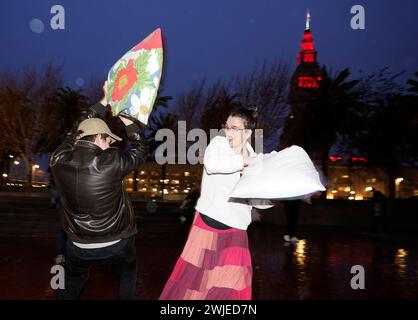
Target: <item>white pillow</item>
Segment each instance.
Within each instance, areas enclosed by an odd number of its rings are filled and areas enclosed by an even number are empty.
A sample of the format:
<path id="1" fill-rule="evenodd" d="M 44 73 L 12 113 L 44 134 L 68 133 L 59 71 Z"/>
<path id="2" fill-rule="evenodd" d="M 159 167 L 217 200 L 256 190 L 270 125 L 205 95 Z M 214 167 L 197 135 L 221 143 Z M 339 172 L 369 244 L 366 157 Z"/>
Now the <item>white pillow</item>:
<path id="1" fill-rule="evenodd" d="M 319 175 L 307 153 L 300 146 L 292 146 L 279 152 L 275 151 L 269 154 L 260 154 L 245 171 L 230 195 L 231 198 L 264 199 L 300 199 L 311 195 L 317 192 L 326 190 L 322 184 Z"/>

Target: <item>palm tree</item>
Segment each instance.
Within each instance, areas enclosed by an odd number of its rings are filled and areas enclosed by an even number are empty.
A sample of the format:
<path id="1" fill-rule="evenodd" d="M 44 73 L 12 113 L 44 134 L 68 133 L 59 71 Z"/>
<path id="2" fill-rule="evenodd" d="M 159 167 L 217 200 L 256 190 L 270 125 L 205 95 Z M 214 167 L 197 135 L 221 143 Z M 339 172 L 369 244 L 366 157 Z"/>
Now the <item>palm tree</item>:
<path id="1" fill-rule="evenodd" d="M 355 109 L 361 107 L 357 100 L 360 93 L 354 90 L 359 81 L 355 80 L 347 81 L 350 74 L 348 67 L 335 75 L 328 71 L 325 67 L 321 67 L 321 73 L 322 78 L 319 83 L 319 87 L 315 90 L 307 89 L 308 103 L 302 108 L 296 109 L 289 115 L 281 140 L 281 148 L 294 144 L 301 145 L 309 153 L 313 156 L 321 159 L 322 170 L 324 175 L 328 176 L 328 157 L 330 149 L 335 142 L 338 133 L 351 135 L 353 128 L 353 120 L 355 116 Z"/>
<path id="2" fill-rule="evenodd" d="M 165 118 L 161 118 L 160 112 L 162 108 L 167 109 L 168 107 L 168 102 L 173 99 L 172 96 L 162 96 L 162 86 L 160 86 L 158 90 L 157 97 L 154 104 L 154 108 L 151 114 L 150 114 L 148 126 L 145 128 L 144 132 L 145 138 L 149 141 L 150 147 L 150 153 L 152 153 L 157 147 L 155 139 L 155 134 L 157 130 L 164 127 L 164 125 L 168 125 Z M 133 173 L 133 191 L 138 191 L 138 168 L 136 168 Z M 163 167 L 163 171 L 165 171 L 165 167 Z"/>
<path id="3" fill-rule="evenodd" d="M 214 101 L 205 111 L 202 116 L 201 123 L 202 128 L 209 135 L 211 129 L 220 129 L 222 124 L 226 121 L 227 117 L 231 110 L 241 105 L 238 99 L 240 94 L 230 94 L 226 87 L 222 87 L 218 95 Z"/>
<path id="4" fill-rule="evenodd" d="M 54 98 L 43 105 L 41 113 L 40 126 L 41 134 L 36 144 L 35 149 L 41 153 L 48 153 L 54 151 L 68 133 L 75 131 L 81 118 L 86 114 L 88 106 L 88 98 L 82 94 L 80 90 L 74 90 L 68 87 L 64 88 L 59 88 L 56 93 Z"/>
<path id="5" fill-rule="evenodd" d="M 157 112 L 153 112 L 150 117 L 149 126 L 145 131 L 145 138 L 149 141 L 150 149 L 150 154 L 153 154 L 158 147 L 162 143 L 155 140 L 155 135 L 159 129 L 168 129 L 172 131 L 176 135 L 175 141 L 177 141 L 177 137 L 178 119 L 177 115 L 170 113 Z M 160 197 L 163 198 L 163 192 L 165 187 L 166 171 L 166 167 L 167 163 L 162 165 L 161 184 L 161 193 Z M 134 172 L 134 182 L 138 174 Z"/>
<path id="6" fill-rule="evenodd" d="M 367 131 L 362 135 L 357 136 L 354 141 L 358 147 L 367 152 L 368 161 L 369 165 L 377 165 L 384 166 L 388 175 L 389 187 L 389 198 L 395 198 L 395 180 L 400 160 L 417 157 L 417 151 L 418 146 L 415 138 L 418 133 L 418 126 L 416 105 L 412 104 L 409 97 L 400 94 L 388 95 L 388 96 L 380 102 L 373 116 L 367 118 Z"/>

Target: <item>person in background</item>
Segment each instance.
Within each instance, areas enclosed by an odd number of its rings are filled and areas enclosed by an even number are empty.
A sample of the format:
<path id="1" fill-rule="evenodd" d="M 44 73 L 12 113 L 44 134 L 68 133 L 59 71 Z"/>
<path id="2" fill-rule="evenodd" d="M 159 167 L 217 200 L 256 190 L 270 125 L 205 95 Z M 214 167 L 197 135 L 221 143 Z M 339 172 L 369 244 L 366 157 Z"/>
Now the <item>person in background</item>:
<path id="1" fill-rule="evenodd" d="M 289 242 L 295 243 L 299 240 L 296 236 L 296 232 L 298 223 L 299 216 L 300 204 L 301 200 L 297 199 L 298 200 L 287 200 L 283 201 L 283 207 L 286 220 L 285 235 L 283 236 L 284 240 L 284 241 Z"/>
<path id="2" fill-rule="evenodd" d="M 179 208 L 179 213 L 180 213 L 179 217 L 181 225 L 190 226 L 192 222 L 196 204 L 198 199 L 200 196 L 200 188 L 195 187 L 191 190 L 183 201 Z"/>

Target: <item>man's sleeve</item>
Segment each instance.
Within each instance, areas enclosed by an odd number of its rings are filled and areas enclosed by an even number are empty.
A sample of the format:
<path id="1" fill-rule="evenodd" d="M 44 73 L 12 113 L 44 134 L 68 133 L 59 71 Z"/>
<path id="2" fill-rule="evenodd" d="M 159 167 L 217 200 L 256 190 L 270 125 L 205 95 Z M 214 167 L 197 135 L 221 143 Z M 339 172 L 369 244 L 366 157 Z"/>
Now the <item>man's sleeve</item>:
<path id="1" fill-rule="evenodd" d="M 103 106 L 100 102 L 98 102 L 92 106 L 88 109 L 87 118 L 105 118 L 106 114 L 107 111 L 111 109 L 110 105 Z"/>
<path id="2" fill-rule="evenodd" d="M 61 145 L 52 153 L 49 164 L 51 167 L 54 166 L 59 159 L 64 153 L 73 149 L 73 147 L 74 141 L 72 136 L 67 136 Z"/>
<path id="3" fill-rule="evenodd" d="M 126 131 L 130 142 L 130 147 L 125 151 L 121 153 L 120 157 L 121 171 L 121 175 L 124 176 L 131 171 L 136 169 L 140 164 L 145 162 L 147 158 L 149 150 L 148 142 L 146 140 L 142 135 L 141 130 L 137 124 L 133 123 L 126 127 Z"/>

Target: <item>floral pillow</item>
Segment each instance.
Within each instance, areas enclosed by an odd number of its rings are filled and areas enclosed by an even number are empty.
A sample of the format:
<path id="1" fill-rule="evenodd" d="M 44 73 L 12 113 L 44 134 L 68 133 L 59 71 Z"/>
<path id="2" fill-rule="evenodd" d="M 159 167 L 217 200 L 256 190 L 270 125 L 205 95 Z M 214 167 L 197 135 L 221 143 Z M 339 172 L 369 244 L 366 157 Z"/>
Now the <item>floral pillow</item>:
<path id="1" fill-rule="evenodd" d="M 108 90 L 107 99 L 112 107 L 112 115 L 124 114 L 141 122 L 147 124 L 149 116 L 151 112 L 157 95 L 162 73 L 163 53 L 161 30 L 157 29 L 146 38 L 134 47 L 113 65 L 108 74 Z"/>

